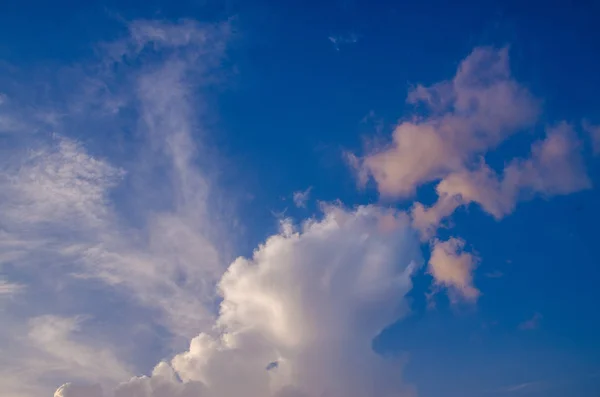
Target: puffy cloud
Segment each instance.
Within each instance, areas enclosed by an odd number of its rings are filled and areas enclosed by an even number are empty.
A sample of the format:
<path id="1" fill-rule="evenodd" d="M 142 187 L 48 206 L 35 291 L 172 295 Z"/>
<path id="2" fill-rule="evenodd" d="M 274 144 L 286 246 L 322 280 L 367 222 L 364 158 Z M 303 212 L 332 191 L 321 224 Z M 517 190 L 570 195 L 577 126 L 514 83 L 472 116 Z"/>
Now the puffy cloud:
<path id="1" fill-rule="evenodd" d="M 509 136 L 534 124 L 539 111 L 537 102 L 526 89 L 518 84 L 511 76 L 506 48 L 499 50 L 485 47 L 475 49 L 460 65 L 453 79 L 435 84 L 429 87 L 419 85 L 408 94 L 408 103 L 423 104 L 430 114 L 426 117 L 401 122 L 393 132 L 391 144 L 364 157 L 356 164 L 362 176 L 373 176 L 381 195 L 391 197 L 405 197 L 413 195 L 418 185 L 441 178 L 451 172 L 461 171 L 473 157 L 495 147 Z"/>
<path id="2" fill-rule="evenodd" d="M 361 207 L 352 212 L 333 205 L 325 208 L 324 219 L 306 221 L 298 231 L 288 223 L 283 225 L 281 232 L 269 238 L 256 250 L 251 258 L 239 258 L 232 263 L 218 285 L 223 299 L 214 332 L 201 334 L 192 340 L 189 350 L 174 357 L 171 362 L 158 364 L 151 377 L 134 378 L 116 389 L 115 397 L 213 396 L 225 397 L 242 395 L 257 396 L 410 396 L 413 391 L 402 384 L 400 375 L 401 361 L 388 361 L 374 352 L 371 347 L 372 339 L 386 326 L 404 315 L 408 310 L 404 297 L 411 288 L 411 275 L 420 261 L 419 244 L 410 227 L 410 221 L 407 215 L 373 206 Z"/>
<path id="3" fill-rule="evenodd" d="M 564 122 L 548 129 L 546 138 L 532 144 L 530 157 L 523 159 L 515 159 L 506 166 L 501 178 L 483 162 L 474 170 L 467 170 L 449 174 L 435 188 L 440 199 L 429 209 L 419 203 L 415 204 L 412 211 L 414 226 L 421 231 L 423 237 L 427 239 L 434 235 L 441 221 L 446 217 L 452 214 L 457 207 L 471 203 L 478 203 L 486 212 L 499 219 L 513 212 L 518 200 L 529 199 L 537 195 L 545 197 L 569 194 L 592 187 L 584 166 L 581 150 L 581 145 L 571 126 Z"/>
<path id="4" fill-rule="evenodd" d="M 393 131 L 391 143 L 368 153 L 363 157 L 349 156 L 351 165 L 357 170 L 359 182 L 363 185 L 372 176 L 381 196 L 389 198 L 406 198 L 415 194 L 417 187 L 427 183 L 439 181 L 436 187 L 437 200 L 430 208 L 416 201 L 411 210 L 413 225 L 420 233 L 423 241 L 435 238 L 439 227 L 458 207 L 476 203 L 497 220 L 513 212 L 518 201 L 538 196 L 565 195 L 591 187 L 583 162 L 580 143 L 572 127 L 564 122 L 548 128 L 546 138 L 532 144 L 529 158 L 509 160 L 500 176 L 485 163 L 485 155 L 511 136 L 532 127 L 537 123 L 540 110 L 539 102 L 521 85 L 511 75 L 507 48 L 499 49 L 481 47 L 476 49 L 461 62 L 454 78 L 428 86 L 418 85 L 408 93 L 407 102 L 421 107 L 422 114 L 401 122 Z M 468 254 L 451 254 L 464 245 L 453 240 L 443 244 L 434 239 L 432 246 L 432 274 L 437 284 L 450 286 L 470 298 L 477 298 L 478 292 L 471 284 L 472 260 Z"/>
<path id="5" fill-rule="evenodd" d="M 432 244 L 432 249 L 428 267 L 429 273 L 435 278 L 435 283 L 449 288 L 451 293 L 450 297 L 455 300 L 461 298 L 472 301 L 477 299 L 481 292 L 473 286 L 473 278 L 472 274 L 478 259 L 471 254 L 463 251 L 465 243 L 462 239 L 452 238 L 446 241 L 435 240 Z"/>

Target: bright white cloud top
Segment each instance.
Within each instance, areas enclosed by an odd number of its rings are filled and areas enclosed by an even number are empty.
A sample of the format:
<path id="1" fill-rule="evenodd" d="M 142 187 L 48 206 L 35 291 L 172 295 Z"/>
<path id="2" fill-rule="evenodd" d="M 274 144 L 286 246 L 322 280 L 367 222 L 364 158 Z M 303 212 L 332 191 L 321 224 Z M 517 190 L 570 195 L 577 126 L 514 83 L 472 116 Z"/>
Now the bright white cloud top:
<path id="1" fill-rule="evenodd" d="M 568 194 L 591 187 L 583 162 L 577 128 L 563 122 L 548 127 L 546 138 L 532 142 L 528 156 L 509 160 L 499 173 L 486 164 L 485 155 L 510 137 L 536 125 L 541 103 L 511 76 L 507 49 L 476 48 L 460 65 L 454 78 L 426 87 L 417 85 L 407 100 L 425 107 L 427 116 L 410 118 L 396 126 L 389 144 L 361 157 L 350 156 L 362 184 L 372 178 L 384 198 L 413 198 L 418 187 L 435 181 L 437 201 L 429 206 L 415 201 L 406 212 L 375 204 L 348 208 L 341 204 L 322 204 L 321 213 L 297 223 L 284 219 L 279 232 L 263 240 L 250 257 L 232 259 L 231 214 L 222 209 L 226 197 L 213 180 L 216 161 L 204 145 L 207 129 L 201 121 L 208 108 L 203 92 L 222 78 L 219 69 L 232 36 L 231 24 L 202 25 L 192 21 L 173 23 L 136 21 L 129 24 L 128 37 L 101 46 L 99 60 L 76 69 L 77 89 L 53 112 L 28 115 L 7 95 L 0 96 L 0 131 L 18 143 L 15 150 L 3 157 L 0 187 L 0 317 L 6 326 L 1 329 L 0 388 L 6 397 L 54 396 L 59 397 L 358 397 L 415 396 L 415 391 L 402 380 L 403 358 L 382 357 L 373 351 L 372 340 L 387 326 L 409 314 L 406 294 L 411 291 L 414 272 L 422 265 L 421 244 L 428 241 L 432 252 L 426 268 L 437 286 L 448 292 L 453 301 L 475 302 L 481 293 L 472 280 L 478 259 L 458 236 L 440 241 L 438 231 L 459 207 L 475 203 L 498 220 L 514 211 L 519 200 Z M 141 145 L 114 161 L 93 151 L 73 128 L 88 124 L 108 128 L 132 128 Z M 99 319 L 107 315 L 102 300 L 110 302 L 110 314 L 122 321 L 108 326 Z M 293 194 L 294 204 L 304 208 L 311 189 Z M 163 351 L 146 353 L 155 338 L 162 339 Z M 2 274 L 7 267 L 16 268 L 14 280 Z M 115 197 L 127 194 L 124 207 Z M 139 358 L 155 360 L 142 366 Z"/>

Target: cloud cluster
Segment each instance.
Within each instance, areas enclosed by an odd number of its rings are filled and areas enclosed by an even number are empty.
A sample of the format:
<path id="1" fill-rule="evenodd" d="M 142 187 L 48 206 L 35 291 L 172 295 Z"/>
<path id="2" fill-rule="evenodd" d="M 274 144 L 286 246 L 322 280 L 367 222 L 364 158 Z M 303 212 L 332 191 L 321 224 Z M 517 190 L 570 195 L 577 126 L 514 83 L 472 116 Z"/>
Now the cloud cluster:
<path id="1" fill-rule="evenodd" d="M 565 123 L 547 129 L 546 139 L 532 143 L 530 157 L 523 159 L 514 159 L 505 167 L 500 178 L 484 161 L 473 169 L 448 174 L 435 188 L 439 197 L 437 202 L 428 208 L 419 203 L 415 204 L 412 210 L 415 226 L 425 238 L 431 237 L 444 218 L 452 214 L 458 206 L 478 203 L 484 210 L 495 218 L 500 219 L 514 211 L 517 201 L 540 195 L 547 197 L 555 195 L 564 195 L 590 188 L 591 182 L 586 173 L 580 148 L 580 144 L 571 126 Z"/>
<path id="2" fill-rule="evenodd" d="M 408 309 L 403 296 L 411 289 L 411 275 L 420 261 L 418 240 L 411 230 L 410 220 L 406 214 L 369 206 L 350 211 L 337 206 L 325 207 L 323 219 L 306 221 L 298 231 L 289 223 L 283 223 L 281 233 L 272 236 L 254 252 L 252 258 L 239 258 L 231 264 L 219 283 L 220 294 L 223 298 L 219 316 L 212 332 L 202 333 L 191 341 L 188 351 L 175 356 L 169 363 L 164 362 L 158 365 L 150 377 L 135 378 L 117 387 L 114 397 L 217 396 L 221 397 L 245 395 L 252 396 L 366 396 L 411 395 L 411 390 L 403 385 L 400 377 L 401 361 L 392 365 L 372 350 L 371 342 L 384 327 L 406 314 Z M 58 395 L 81 397 L 85 394 L 73 392 Z"/>
<path id="3" fill-rule="evenodd" d="M 436 181 L 437 202 L 428 207 L 418 202 L 411 207 L 413 226 L 419 231 L 424 242 L 436 237 L 438 226 L 459 207 L 475 203 L 498 220 L 513 212 L 518 201 L 539 195 L 545 197 L 568 194 L 589 188 L 591 184 L 584 167 L 579 139 L 572 126 L 563 121 L 546 128 L 546 137 L 532 144 L 529 157 L 509 160 L 500 175 L 486 163 L 484 156 L 513 135 L 533 128 L 538 121 L 540 113 L 539 101 L 511 75 L 507 48 L 498 49 L 483 47 L 476 49 L 461 62 L 454 78 L 427 86 L 418 85 L 409 92 L 407 102 L 423 107 L 424 114 L 402 122 L 394 129 L 391 144 L 367 154 L 364 158 L 350 157 L 359 175 L 359 180 L 363 185 L 370 177 L 374 180 L 381 195 L 386 198 L 408 198 L 413 196 L 419 186 Z M 472 284 L 472 269 L 463 253 L 460 261 L 453 253 L 448 261 L 441 258 L 457 247 L 456 239 L 451 239 L 446 242 L 432 241 L 432 259 L 429 270 L 437 283 L 461 292 L 466 299 L 477 297 L 476 289 Z M 452 272 L 439 271 L 456 267 Z"/>
<path id="4" fill-rule="evenodd" d="M 280 232 L 268 238 L 249 258 L 239 258 L 227 266 L 221 242 L 223 238 L 211 200 L 215 182 L 198 164 L 203 152 L 203 87 L 215 78 L 211 71 L 223 56 L 228 27 L 199 25 L 188 21 L 172 24 L 138 20 L 130 24 L 127 38 L 103 46 L 102 57 L 82 82 L 83 89 L 72 96 L 77 100 L 54 127 L 60 132 L 49 136 L 29 131 L 11 155 L 3 158 L 0 197 L 0 257 L 10 276 L 3 285 L 7 292 L 23 282 L 23 300 L 2 315 L 6 357 L 0 359 L 0 388 L 10 396 L 44 395 L 52 387 L 57 397 L 275 396 L 411 396 L 414 392 L 401 381 L 402 358 L 385 359 L 374 352 L 370 343 L 382 329 L 408 312 L 405 294 L 411 289 L 411 274 L 421 263 L 418 236 L 413 232 L 408 215 L 372 205 L 349 210 L 339 205 L 323 206 L 323 217 L 308 220 L 297 227 L 284 220 Z M 111 161 L 70 135 L 70 127 L 89 117 L 113 128 L 123 127 L 123 117 L 133 117 L 125 124 L 142 143 L 129 163 Z M 166 360 L 158 364 L 149 376 L 131 376 L 147 372 L 128 357 L 142 327 L 161 334 Z M 84 298 L 95 289 L 115 313 L 126 307 L 123 326 L 108 315 L 97 295 Z M 124 194 L 135 197 L 134 215 L 120 198 Z M 186 351 L 177 350 L 182 339 L 190 343 Z M 303 204 L 308 197 L 308 190 L 295 201 Z M 101 315 L 109 325 L 93 318 Z"/>
<path id="5" fill-rule="evenodd" d="M 397 125 L 390 145 L 353 160 L 363 182 L 372 177 L 383 197 L 410 198 L 421 185 L 437 181 L 438 201 L 429 207 L 416 202 L 409 214 L 372 205 L 348 209 L 339 204 L 322 206 L 322 216 L 309 219 L 297 226 L 284 219 L 279 232 L 267 238 L 250 256 L 228 261 L 226 228 L 212 198 L 218 189 L 210 173 L 198 165 L 209 155 L 203 146 L 205 103 L 202 89 L 220 78 L 215 71 L 225 56 L 230 24 L 203 25 L 193 22 L 133 21 L 125 38 L 103 46 L 100 58 L 81 82 L 83 88 L 66 101 L 65 115 L 51 125 L 61 132 L 51 136 L 14 134 L 29 140 L 2 159 L 0 190 L 0 295 L 13 296 L 19 291 L 19 303 L 0 313 L 3 322 L 0 364 L 0 389 L 9 396 L 37 396 L 56 389 L 55 397 L 322 397 L 411 397 L 416 393 L 402 381 L 403 358 L 383 358 L 372 350 L 372 341 L 385 327 L 408 313 L 405 296 L 412 288 L 411 277 L 421 264 L 420 243 L 428 240 L 432 249 L 427 268 L 437 285 L 447 288 L 453 299 L 476 300 L 480 293 L 472 281 L 478 258 L 465 250 L 466 242 L 456 237 L 443 241 L 435 238 L 437 229 L 457 208 L 475 202 L 497 219 L 510 213 L 520 199 L 569 193 L 589 187 L 574 128 L 562 122 L 548 129 L 545 138 L 532 144 L 529 156 L 511 161 L 499 173 L 486 164 L 484 156 L 514 134 L 535 126 L 540 112 L 538 101 L 510 75 L 507 49 L 478 48 L 461 63 L 454 79 L 412 90 L 407 101 L 424 108 L 425 115 Z M 132 162 L 110 161 L 73 137 L 72 125 L 89 125 L 92 117 L 113 128 L 130 127 L 130 140 L 139 143 Z M 123 345 L 132 345 L 146 324 L 167 346 L 150 374 L 131 360 Z M 135 324 L 93 322 L 93 313 L 106 316 L 106 308 L 92 306 L 81 291 L 96 288 L 115 313 L 123 306 L 132 305 L 122 318 Z M 36 116 L 26 121 L 4 111 L 9 98 L 0 95 L 0 132 L 38 132 Z M 304 206 L 311 189 L 293 194 L 295 204 Z M 110 327 L 125 332 L 115 339 L 102 336 Z M 134 197 L 134 205 L 125 206 L 123 196 Z M 145 313 L 143 322 L 128 319 Z"/>

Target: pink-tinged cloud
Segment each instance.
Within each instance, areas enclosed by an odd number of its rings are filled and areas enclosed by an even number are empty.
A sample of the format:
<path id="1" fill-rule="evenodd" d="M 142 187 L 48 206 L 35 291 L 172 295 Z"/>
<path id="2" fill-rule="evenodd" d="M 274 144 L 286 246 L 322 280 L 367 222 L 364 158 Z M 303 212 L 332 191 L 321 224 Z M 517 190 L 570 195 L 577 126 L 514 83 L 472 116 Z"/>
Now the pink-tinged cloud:
<path id="1" fill-rule="evenodd" d="M 438 201 L 432 206 L 428 208 L 417 202 L 412 209 L 413 226 L 417 228 L 425 239 L 432 237 L 443 219 L 451 215 L 458 206 L 477 203 L 488 213 L 499 219 L 513 212 L 518 201 L 538 196 L 547 197 L 569 194 L 592 187 L 586 172 L 581 151 L 581 145 L 572 127 L 564 122 L 556 126 L 548 128 L 546 138 L 533 143 L 529 157 L 522 159 L 515 159 L 506 166 L 501 177 L 482 161 L 476 169 L 452 173 L 445 177 L 437 186 Z"/>
<path id="2" fill-rule="evenodd" d="M 507 48 L 497 50 L 485 47 L 475 49 L 460 65 L 455 76 L 450 80 L 437 83 L 429 87 L 418 85 L 408 96 L 408 103 L 423 104 L 430 114 L 426 117 L 417 117 L 400 123 L 393 132 L 391 143 L 357 160 L 355 164 L 364 181 L 369 176 L 374 179 L 381 195 L 385 197 L 410 197 L 419 185 L 442 178 L 450 173 L 464 170 L 476 155 L 482 154 L 495 147 L 511 135 L 533 125 L 539 113 L 538 103 L 528 91 L 514 80 L 510 73 Z"/>
<path id="3" fill-rule="evenodd" d="M 480 291 L 473 286 L 473 280 L 472 273 L 477 264 L 477 258 L 468 252 L 464 252 L 465 241 L 457 238 L 451 238 L 446 241 L 441 241 L 437 240 L 432 243 L 432 248 L 428 271 L 434 278 L 436 284 L 441 285 L 449 289 L 451 299 L 455 300 L 462 299 L 469 301 L 475 301 L 480 295 Z"/>

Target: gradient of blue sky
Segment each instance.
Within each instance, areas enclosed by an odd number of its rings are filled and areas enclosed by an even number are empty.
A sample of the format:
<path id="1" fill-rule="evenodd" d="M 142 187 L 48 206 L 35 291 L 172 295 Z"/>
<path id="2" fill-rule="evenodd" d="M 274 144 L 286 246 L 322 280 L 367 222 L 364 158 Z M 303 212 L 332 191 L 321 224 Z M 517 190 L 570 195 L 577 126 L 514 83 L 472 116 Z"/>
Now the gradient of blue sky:
<path id="1" fill-rule="evenodd" d="M 596 26 L 600 8 L 594 1 L 546 2 L 475 1 L 456 6 L 440 1 L 408 2 L 372 1 L 197 1 L 14 2 L 0 6 L 0 92 L 7 96 L 2 115 L 23 121 L 18 132 L 0 135 L 4 169 L 8 175 L 25 151 L 43 148 L 55 132 L 89 154 L 141 177 L 111 189 L 109 200 L 124 225 L 142 231 L 153 230 L 150 223 L 197 218 L 203 225 L 170 246 L 152 247 L 168 261 L 181 262 L 184 270 L 194 258 L 213 255 L 196 247 L 198 237 L 207 234 L 226 263 L 238 256 L 248 256 L 268 237 L 280 231 L 279 217 L 291 217 L 295 223 L 319 214 L 319 201 L 340 201 L 349 208 L 366 203 L 407 210 L 417 201 L 432 205 L 436 199 L 433 182 L 420 185 L 415 196 L 381 199 L 372 179 L 365 188 L 358 187 L 355 172 L 349 167 L 346 154 L 369 155 L 364 141 L 388 142 L 395 126 L 415 111 L 405 100 L 411 87 L 452 79 L 460 62 L 479 46 L 508 47 L 512 77 L 541 101 L 541 113 L 534 126 L 506 140 L 497 150 L 486 152 L 486 161 L 498 171 L 514 157 L 527 157 L 531 142 L 544 138 L 545 127 L 564 120 L 572 125 L 582 146 L 586 171 L 595 188 L 600 177 L 598 159 L 593 156 L 593 141 L 581 122 L 599 125 L 600 31 Z M 497 221 L 474 203 L 451 215 L 451 228 L 439 230 L 440 239 L 459 235 L 480 259 L 472 280 L 482 294 L 476 302 L 451 303 L 444 288 L 428 299 L 433 281 L 427 270 L 429 244 L 421 244 L 424 259 L 407 294 L 411 312 L 387 327 L 372 343 L 381 355 L 407 355 L 401 376 L 421 397 L 596 396 L 600 395 L 600 289 L 600 258 L 595 245 L 600 214 L 598 189 L 593 188 L 555 197 L 538 197 L 518 203 L 514 212 Z M 165 296 L 161 285 L 117 289 L 103 278 L 67 281 L 77 267 L 48 271 L 40 282 L 34 266 L 5 256 L 0 272 L 5 279 L 25 286 L 22 292 L 1 294 L 0 315 L 7 331 L 0 331 L 0 351 L 35 361 L 36 352 L 8 348 L 24 326 L 59 329 L 66 324 L 43 323 L 43 314 L 78 318 L 82 328 L 70 339 L 48 342 L 88 358 L 106 350 L 102 365 L 85 358 L 71 380 L 57 367 L 44 374 L 45 361 L 25 372 L 15 360 L 0 359 L 0 372 L 7 379 L 4 397 L 28 397 L 42 390 L 50 393 L 68 380 L 108 384 L 120 375 L 148 375 L 158 362 L 186 350 L 189 338 L 202 330 L 219 302 L 199 287 L 180 292 L 187 306 L 175 310 L 203 312 L 176 324 L 156 313 L 166 307 L 147 303 Z M 151 164 L 146 152 L 169 141 L 164 137 L 146 147 L 135 109 L 121 112 L 115 121 L 100 111 L 108 98 L 102 90 L 81 90 L 81 85 L 110 73 L 110 95 L 127 98 L 127 73 L 144 69 L 143 61 L 158 66 L 162 51 L 125 63 L 124 72 L 97 70 L 101 44 L 122 40 L 133 20 L 177 21 L 182 18 L 214 23 L 230 20 L 226 52 L 205 84 L 203 69 L 192 78 L 203 81 L 190 101 L 191 135 L 201 154 L 185 166 L 198 170 L 193 183 L 215 184 L 220 195 L 206 199 L 198 190 L 181 188 L 183 205 L 169 193 L 170 177 L 162 161 Z M 147 212 L 159 213 L 173 203 L 178 202 L 174 217 L 149 221 Z M 58 123 L 44 121 L 42 129 L 26 124 L 42 113 L 61 119 Z M 145 249 L 138 235 L 127 249 L 132 259 L 143 261 L 135 249 Z M 72 231 L 43 230 L 54 238 L 70 241 Z M 208 285 L 218 279 L 219 266 L 206 270 Z M 295 205 L 294 192 L 307 192 L 304 206 Z M 2 206 L 12 204 L 3 194 Z"/>

